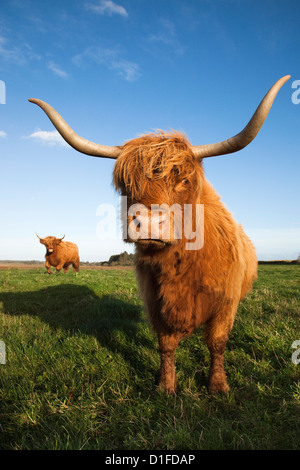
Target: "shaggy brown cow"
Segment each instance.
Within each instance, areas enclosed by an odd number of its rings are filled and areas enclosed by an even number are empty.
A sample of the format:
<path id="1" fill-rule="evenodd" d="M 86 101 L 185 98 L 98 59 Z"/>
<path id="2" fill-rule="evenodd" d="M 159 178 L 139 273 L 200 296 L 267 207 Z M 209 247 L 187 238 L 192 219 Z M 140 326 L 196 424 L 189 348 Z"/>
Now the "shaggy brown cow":
<path id="1" fill-rule="evenodd" d="M 127 199 L 128 208 L 127 217 L 128 231 L 127 240 L 136 242 L 136 262 L 137 278 L 151 324 L 158 336 L 161 359 L 160 384 L 168 392 L 175 393 L 176 381 L 174 357 L 177 346 L 182 339 L 190 336 L 195 328 L 205 323 L 205 340 L 211 355 L 211 362 L 209 383 L 211 392 L 228 392 L 228 388 L 224 367 L 224 353 L 227 340 L 233 324 L 239 302 L 250 289 L 257 274 L 257 262 L 254 248 L 241 227 L 237 224 L 205 177 L 202 165 L 202 158 L 235 152 L 246 146 L 255 138 L 263 123 L 281 86 L 286 82 L 289 75 L 277 81 L 264 98 L 246 127 L 237 135 L 225 141 L 210 145 L 192 146 L 180 133 L 146 135 L 131 141 L 119 147 L 109 147 L 90 142 L 76 134 L 53 108 L 40 100 L 30 99 L 42 108 L 66 141 L 80 152 L 93 156 L 117 158 L 113 176 L 114 185 Z M 201 230 L 200 215 L 196 213 L 200 203 L 204 205 L 204 237 L 204 241 L 194 249 L 187 245 L 198 235 L 193 229 Z M 183 223 L 175 214 L 183 214 L 186 207 L 190 207 L 190 231 L 181 231 Z M 156 231 L 149 231 L 152 220 L 156 220 Z M 167 225 L 169 230 L 166 237 L 164 229 Z M 133 203 L 136 211 L 131 210 Z"/>
<path id="2" fill-rule="evenodd" d="M 56 273 L 58 274 L 63 267 L 66 273 L 72 263 L 74 273 L 75 272 L 79 272 L 79 267 L 80 261 L 78 249 L 77 245 L 71 242 L 67 241 L 64 242 L 62 241 L 64 237 L 60 238 L 49 236 L 45 238 L 41 238 L 36 234 L 40 240 L 40 243 L 46 246 L 45 265 L 48 274 L 52 274 L 51 266 L 56 267 Z"/>

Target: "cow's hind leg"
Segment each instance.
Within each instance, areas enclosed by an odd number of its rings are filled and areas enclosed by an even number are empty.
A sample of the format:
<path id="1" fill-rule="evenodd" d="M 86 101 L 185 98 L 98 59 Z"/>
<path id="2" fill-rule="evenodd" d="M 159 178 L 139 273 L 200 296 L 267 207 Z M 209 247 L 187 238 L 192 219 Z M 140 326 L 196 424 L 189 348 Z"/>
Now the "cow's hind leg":
<path id="1" fill-rule="evenodd" d="M 80 262 L 79 257 L 73 264 L 72 262 L 73 268 L 74 273 L 78 273 L 79 271 Z"/>
<path id="2" fill-rule="evenodd" d="M 211 360 L 209 378 L 209 388 L 211 393 L 221 392 L 226 393 L 229 391 L 229 387 L 227 383 L 226 375 L 224 367 L 224 354 L 229 334 L 232 328 L 236 309 L 230 308 L 228 312 L 224 314 L 224 312 L 216 316 L 207 323 L 205 333 L 205 341 L 208 347 L 211 356 Z"/>

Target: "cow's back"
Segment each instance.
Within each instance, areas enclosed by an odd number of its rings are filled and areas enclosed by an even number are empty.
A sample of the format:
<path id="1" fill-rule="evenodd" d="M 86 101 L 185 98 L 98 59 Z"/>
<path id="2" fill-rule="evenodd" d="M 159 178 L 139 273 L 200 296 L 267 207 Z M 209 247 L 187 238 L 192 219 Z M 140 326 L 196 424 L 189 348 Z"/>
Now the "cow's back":
<path id="1" fill-rule="evenodd" d="M 57 257 L 66 261 L 70 262 L 78 259 L 79 257 L 78 246 L 74 243 L 67 241 L 65 241 L 60 243 L 57 247 Z"/>

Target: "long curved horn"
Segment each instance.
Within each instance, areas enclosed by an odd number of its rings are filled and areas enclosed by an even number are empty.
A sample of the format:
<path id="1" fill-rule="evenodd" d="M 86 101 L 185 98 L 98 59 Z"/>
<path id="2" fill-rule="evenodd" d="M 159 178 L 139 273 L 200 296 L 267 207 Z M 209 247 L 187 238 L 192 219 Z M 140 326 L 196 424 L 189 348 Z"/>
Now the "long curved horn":
<path id="1" fill-rule="evenodd" d="M 60 242 L 65 238 L 65 234 L 63 237 L 59 239 L 58 237 L 59 242 Z"/>
<path id="2" fill-rule="evenodd" d="M 37 236 L 42 243 L 44 240 L 43 238 L 39 237 L 37 233 L 36 234 Z"/>
<path id="3" fill-rule="evenodd" d="M 245 147 L 255 138 L 262 126 L 269 112 L 275 98 L 282 85 L 290 78 L 290 75 L 286 75 L 280 79 L 272 86 L 259 105 L 248 124 L 246 126 L 240 133 L 228 139 L 218 143 L 204 145 L 192 146 L 194 154 L 199 158 L 203 158 L 227 154 L 237 152 Z"/>
<path id="4" fill-rule="evenodd" d="M 37 99 L 29 99 L 28 101 L 38 105 L 47 115 L 53 124 L 64 139 L 70 145 L 76 150 L 80 152 L 91 156 L 111 158 L 116 159 L 122 150 L 118 146 L 108 146 L 97 144 L 86 139 L 82 137 L 75 133 L 59 114 L 57 111 L 44 101 Z"/>

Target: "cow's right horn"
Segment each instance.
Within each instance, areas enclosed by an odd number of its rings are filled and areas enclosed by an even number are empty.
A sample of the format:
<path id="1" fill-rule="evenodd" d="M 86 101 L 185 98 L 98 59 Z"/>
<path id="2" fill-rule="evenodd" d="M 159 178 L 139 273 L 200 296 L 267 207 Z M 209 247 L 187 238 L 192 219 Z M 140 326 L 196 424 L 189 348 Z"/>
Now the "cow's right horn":
<path id="1" fill-rule="evenodd" d="M 116 159 L 119 155 L 121 151 L 120 147 L 116 146 L 108 146 L 97 144 L 86 139 L 82 137 L 75 133 L 59 114 L 57 111 L 44 101 L 37 99 L 29 99 L 28 101 L 36 104 L 41 107 L 47 115 L 53 124 L 64 139 L 70 145 L 76 150 L 82 153 L 92 156 L 111 158 Z"/>

